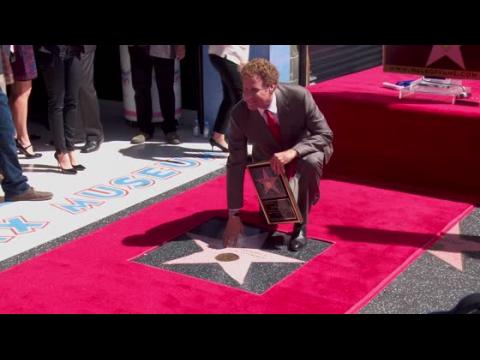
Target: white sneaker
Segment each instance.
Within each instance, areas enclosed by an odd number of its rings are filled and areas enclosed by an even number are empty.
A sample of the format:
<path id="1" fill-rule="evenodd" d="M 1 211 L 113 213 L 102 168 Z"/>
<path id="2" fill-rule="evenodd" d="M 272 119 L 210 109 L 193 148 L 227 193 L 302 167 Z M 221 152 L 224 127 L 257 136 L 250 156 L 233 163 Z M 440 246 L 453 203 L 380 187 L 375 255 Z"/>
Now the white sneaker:
<path id="1" fill-rule="evenodd" d="M 199 137 L 200 133 L 199 126 L 197 125 L 195 125 L 193 129 L 193 135 L 197 137 L 198 135 Z"/>
<path id="2" fill-rule="evenodd" d="M 205 125 L 203 135 L 204 138 L 208 138 L 210 137 L 210 133 L 209 128 L 207 125 Z"/>

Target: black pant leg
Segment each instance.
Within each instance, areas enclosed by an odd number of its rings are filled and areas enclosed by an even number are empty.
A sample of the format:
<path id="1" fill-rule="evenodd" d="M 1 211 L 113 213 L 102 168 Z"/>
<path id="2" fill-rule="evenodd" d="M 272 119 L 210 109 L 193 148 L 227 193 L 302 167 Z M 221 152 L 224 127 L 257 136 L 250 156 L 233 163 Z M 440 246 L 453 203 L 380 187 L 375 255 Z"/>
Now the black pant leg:
<path id="1" fill-rule="evenodd" d="M 64 123 L 64 118 L 63 114 L 64 110 L 65 88 L 65 69 L 64 62 L 59 59 L 51 63 L 52 65 L 43 69 L 43 73 L 48 99 L 48 121 L 54 144 L 56 151 L 64 152 L 68 151 L 65 140 Z"/>
<path id="2" fill-rule="evenodd" d="M 153 64 L 150 56 L 144 49 L 133 46 L 134 47 L 129 47 L 129 51 L 131 63 L 132 84 L 135 94 L 135 101 L 138 125 L 141 131 L 151 136 L 154 134 L 154 127 L 152 121 L 152 102 L 151 95 L 152 73 Z"/>
<path id="3" fill-rule="evenodd" d="M 324 157 L 324 153 L 319 151 L 305 156 L 297 160 L 297 172 L 296 177 L 298 177 L 298 195 L 297 200 L 300 211 L 304 219 L 304 223 L 308 223 L 308 217 L 311 207 L 319 201 L 320 197 L 320 181 L 323 175 Z"/>
<path id="4" fill-rule="evenodd" d="M 213 130 L 224 135 L 228 126 L 228 121 L 230 114 L 230 112 L 234 105 L 242 99 L 242 83 L 241 76 L 239 72 L 238 65 L 226 59 L 220 57 L 216 55 L 210 54 L 210 59 L 212 64 L 219 74 L 222 82 L 223 92 L 223 99 L 219 109 Z"/>
<path id="5" fill-rule="evenodd" d="M 74 57 L 64 61 L 65 65 L 65 89 L 64 112 L 64 123 L 65 143 L 68 151 L 74 151 L 74 146 L 75 124 L 77 117 L 79 93 L 81 77 L 81 66 L 80 59 Z"/>
<path id="6" fill-rule="evenodd" d="M 78 117 L 80 121 L 77 123 L 82 125 L 84 129 L 86 141 L 103 141 L 104 137 L 103 127 L 101 122 L 99 106 L 97 94 L 94 84 L 94 67 L 95 51 L 91 51 L 83 55 L 81 60 L 82 74 L 80 83 Z"/>
<path id="7" fill-rule="evenodd" d="M 176 131 L 177 128 L 175 116 L 175 104 L 174 81 L 174 71 L 175 59 L 168 59 L 152 57 L 152 60 L 154 65 L 156 80 L 159 96 L 161 113 L 162 111 L 163 121 L 161 124 L 162 129 L 165 134 L 171 132 Z"/>

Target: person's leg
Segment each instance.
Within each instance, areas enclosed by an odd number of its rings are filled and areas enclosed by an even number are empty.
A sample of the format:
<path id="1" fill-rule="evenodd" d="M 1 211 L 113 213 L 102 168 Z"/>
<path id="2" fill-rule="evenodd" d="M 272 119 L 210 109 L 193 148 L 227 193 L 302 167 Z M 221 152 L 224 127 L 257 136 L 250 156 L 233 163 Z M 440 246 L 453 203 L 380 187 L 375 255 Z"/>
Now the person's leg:
<path id="1" fill-rule="evenodd" d="M 215 142 L 220 145 L 227 149 L 228 149 L 228 145 L 225 139 L 225 130 L 224 126 L 227 122 L 227 118 L 229 110 L 233 105 L 232 96 L 229 88 L 225 81 L 224 82 L 222 78 L 221 84 L 222 82 L 223 99 L 220 105 L 214 125 L 212 136 L 213 141 L 211 146 L 215 146 Z"/>
<path id="2" fill-rule="evenodd" d="M 55 150 L 54 156 L 57 161 L 62 172 L 68 174 L 74 174 L 76 173 L 71 164 L 68 154 L 69 149 L 72 145 L 66 143 L 64 114 L 65 106 L 65 74 L 66 70 L 65 66 L 65 62 L 58 59 L 50 67 L 46 67 L 43 72 L 48 98 L 48 117 L 50 129 L 52 133 Z"/>
<path id="3" fill-rule="evenodd" d="M 74 151 L 74 140 L 75 122 L 77 115 L 81 73 L 81 67 L 80 60 L 75 57 L 65 60 L 65 87 L 64 110 L 64 126 L 66 147 L 68 151 Z"/>
<path id="4" fill-rule="evenodd" d="M 43 73 L 48 99 L 48 118 L 50 130 L 53 138 L 55 148 L 57 152 L 63 153 L 67 153 L 67 147 L 65 141 L 64 118 L 65 79 L 65 69 L 63 61 L 57 60 L 51 66 L 43 68 Z"/>
<path id="5" fill-rule="evenodd" d="M 298 205 L 303 218 L 306 225 L 308 221 L 308 215 L 312 205 L 314 205 L 320 198 L 320 180 L 323 174 L 324 156 L 323 152 L 315 152 L 300 158 L 297 162 L 298 186 Z"/>
<path id="6" fill-rule="evenodd" d="M 81 66 L 82 70 L 80 83 L 78 115 L 81 121 L 78 123 L 83 124 L 87 143 L 90 141 L 102 142 L 104 137 L 103 127 L 100 118 L 100 113 L 97 93 L 94 84 L 94 65 L 95 51 L 93 51 L 83 55 L 81 61 Z"/>
<path id="7" fill-rule="evenodd" d="M 22 169 L 19 163 L 16 151 L 16 147 L 14 139 L 14 126 L 10 110 L 8 104 L 8 100 L 4 92 L 0 90 L 0 173 L 3 175 L 1 185 L 5 195 L 5 201 L 37 201 L 48 200 L 52 198 L 53 194 L 49 192 L 36 191 L 29 186 L 27 177 L 23 175 Z"/>
<path id="8" fill-rule="evenodd" d="M 167 59 L 152 57 L 155 71 L 156 82 L 158 90 L 160 103 L 160 108 L 162 113 L 163 119 L 161 126 L 162 129 L 165 134 L 176 132 L 177 128 L 175 116 L 175 104 L 174 81 L 174 66 L 175 64 L 174 59 Z"/>
<path id="9" fill-rule="evenodd" d="M 3 74 L 0 74 L 0 92 L 6 93 L 6 83 L 5 78 Z"/>
<path id="10" fill-rule="evenodd" d="M 18 141 L 25 148 L 31 145 L 30 139 L 28 133 L 27 123 L 28 109 L 28 101 L 32 87 L 31 79 L 26 81 L 15 81 L 10 88 L 9 101 Z M 28 152 L 33 154 L 33 148 L 29 148 Z"/>
<path id="11" fill-rule="evenodd" d="M 66 145 L 70 162 L 73 167 L 78 166 L 78 163 L 75 157 L 74 148 L 75 120 L 76 121 L 78 114 L 78 103 L 81 75 L 81 64 L 79 58 L 74 57 L 65 61 L 65 95 L 64 118 L 65 140 Z"/>
<path id="12" fill-rule="evenodd" d="M 13 196 L 23 193 L 29 188 L 27 177 L 23 175 L 21 166 L 20 166 L 17 155 L 17 150 L 14 139 L 15 130 L 14 129 L 11 113 L 9 108 L 7 96 L 0 90 L 0 171 L 3 175 L 3 179 L 1 185 L 4 192 L 6 200 Z"/>
<path id="13" fill-rule="evenodd" d="M 4 92 L 0 90 L 0 172 L 3 175 L 1 183 L 2 188 L 5 194 L 5 201 L 37 201 L 48 200 L 52 198 L 53 194 L 49 192 L 44 192 L 35 190 L 27 184 L 28 179 L 23 175 L 21 167 L 18 160 L 14 138 L 14 126 L 10 110 L 8 104 L 8 100 Z"/>
<path id="14" fill-rule="evenodd" d="M 213 139 L 224 146 L 226 145 L 225 138 L 225 133 L 227 129 L 230 112 L 234 105 L 242 99 L 242 82 L 238 67 L 238 65 L 232 62 L 214 55 L 210 55 L 210 57 L 212 64 L 219 74 L 221 78 L 223 91 L 223 99 L 219 108 L 213 131 Z"/>
<path id="15" fill-rule="evenodd" d="M 297 160 L 297 171 L 294 177 L 290 180 L 290 184 L 299 208 L 301 214 L 303 218 L 303 223 L 295 224 L 288 248 L 292 251 L 297 251 L 306 245 L 307 241 L 307 230 L 306 226 L 308 222 L 308 218 L 311 207 L 320 199 L 320 191 L 319 186 L 323 171 L 324 155 L 322 152 L 314 152 Z"/>
<path id="16" fill-rule="evenodd" d="M 135 101 L 138 126 L 141 132 L 151 137 L 153 136 L 154 128 L 152 121 L 152 105 L 151 94 L 152 72 L 152 62 L 150 57 L 143 49 L 135 47 L 129 47 L 129 51 L 131 63 L 132 84 L 135 94 Z"/>

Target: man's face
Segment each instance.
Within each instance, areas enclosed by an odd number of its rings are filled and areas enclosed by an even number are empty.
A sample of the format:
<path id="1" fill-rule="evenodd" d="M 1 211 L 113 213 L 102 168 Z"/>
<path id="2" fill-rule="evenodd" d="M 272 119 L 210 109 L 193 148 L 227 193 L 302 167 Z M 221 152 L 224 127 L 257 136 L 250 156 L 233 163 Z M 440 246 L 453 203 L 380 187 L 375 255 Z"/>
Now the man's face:
<path id="1" fill-rule="evenodd" d="M 264 109 L 268 108 L 272 100 L 273 94 L 276 88 L 276 85 L 272 85 L 268 87 L 264 87 L 262 79 L 256 74 L 253 78 L 247 77 L 243 77 L 243 98 L 246 103 L 249 110 L 253 110 Z"/>

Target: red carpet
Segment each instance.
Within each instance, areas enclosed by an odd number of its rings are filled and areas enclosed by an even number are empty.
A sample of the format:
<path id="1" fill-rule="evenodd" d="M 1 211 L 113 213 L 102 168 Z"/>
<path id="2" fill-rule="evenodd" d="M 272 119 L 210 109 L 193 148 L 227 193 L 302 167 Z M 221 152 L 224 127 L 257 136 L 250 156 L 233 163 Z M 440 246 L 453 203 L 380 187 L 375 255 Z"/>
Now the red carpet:
<path id="1" fill-rule="evenodd" d="M 341 313 L 356 312 L 402 270 L 425 250 L 427 246 L 472 208 L 467 204 L 328 180 L 322 182 L 322 199 L 312 212 L 309 236 L 331 241 L 333 245 L 262 295 L 257 295 L 218 284 L 128 261 L 214 216 L 221 214 L 225 204 L 225 177 L 220 177 L 198 187 L 152 206 L 54 250 L 0 273 L 0 313 Z M 250 218 L 255 219 L 257 207 L 252 185 L 248 179 L 246 206 Z"/>

